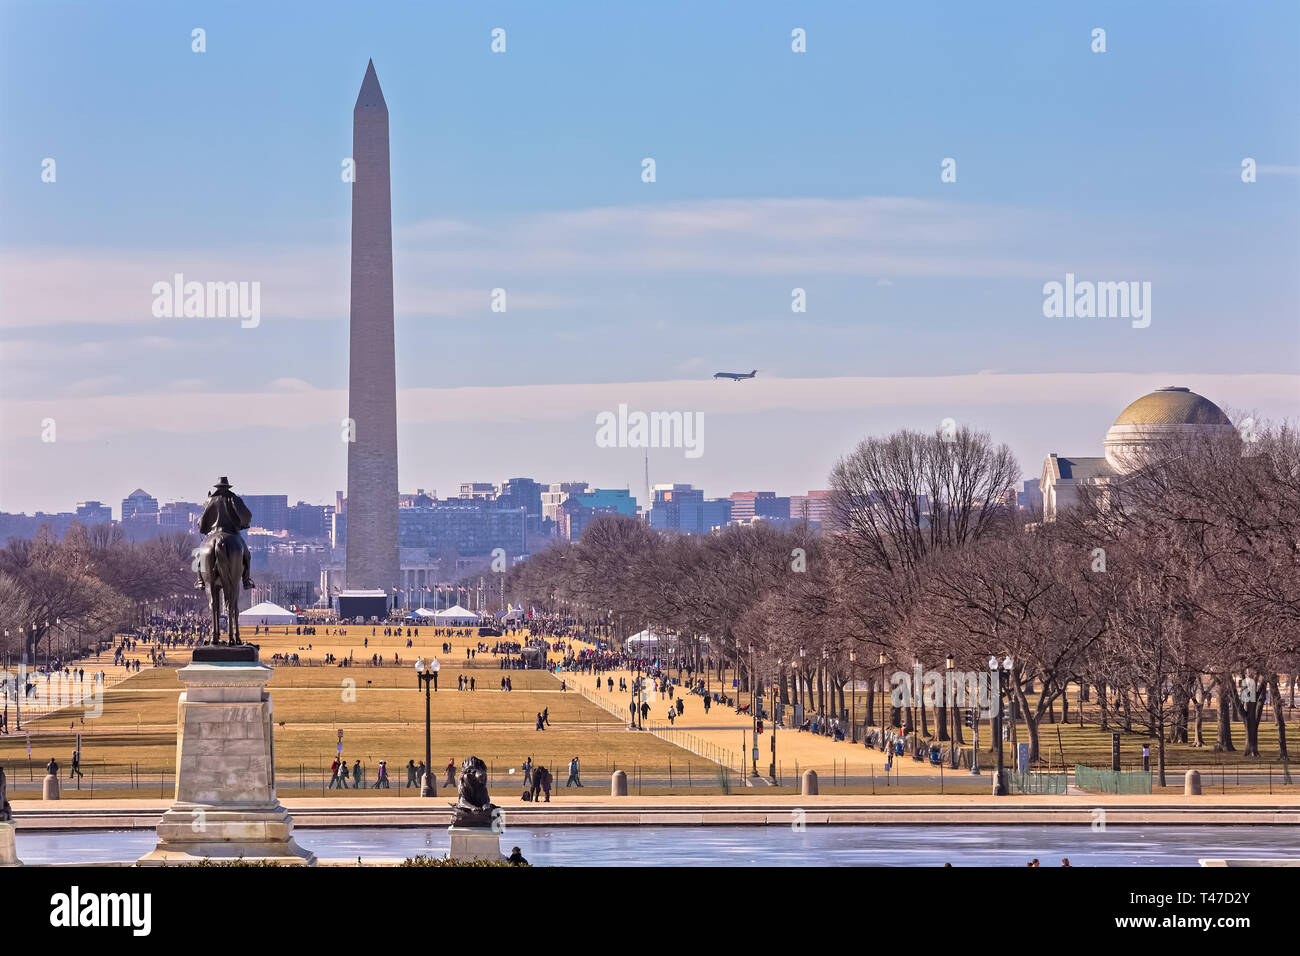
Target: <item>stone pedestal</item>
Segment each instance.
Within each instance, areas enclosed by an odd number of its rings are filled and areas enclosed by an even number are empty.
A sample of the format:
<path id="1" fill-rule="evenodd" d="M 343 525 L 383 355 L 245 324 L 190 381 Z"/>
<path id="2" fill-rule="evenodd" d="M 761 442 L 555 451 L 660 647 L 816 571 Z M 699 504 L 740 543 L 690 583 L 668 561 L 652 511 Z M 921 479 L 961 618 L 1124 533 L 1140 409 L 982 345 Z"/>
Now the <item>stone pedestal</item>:
<path id="1" fill-rule="evenodd" d="M 615 770 L 611 776 L 611 796 L 619 797 L 623 797 L 627 796 L 627 777 L 625 772 L 621 770 Z"/>
<path id="2" fill-rule="evenodd" d="M 15 828 L 12 822 L 0 822 L 0 867 L 12 867 L 23 865 L 16 855 Z"/>
<path id="3" fill-rule="evenodd" d="M 158 823 L 159 845 L 139 861 L 141 865 L 196 863 L 204 859 L 273 862 L 289 865 L 315 865 L 315 855 L 299 846 L 292 837 L 292 820 L 275 795 L 272 702 L 266 687 L 273 669 L 253 661 L 204 661 L 182 668 L 177 675 L 186 687 L 178 702 L 176 799 Z"/>
<path id="4" fill-rule="evenodd" d="M 56 800 L 60 799 L 60 790 L 58 777 L 53 774 L 48 774 L 43 778 L 42 791 L 42 800 Z"/>
<path id="5" fill-rule="evenodd" d="M 460 827 L 452 826 L 447 829 L 450 837 L 450 848 L 448 854 L 448 859 L 463 861 L 485 860 L 490 861 L 498 861 L 503 859 L 500 849 L 499 833 L 491 828 L 483 827 Z"/>
<path id="6" fill-rule="evenodd" d="M 1198 796 L 1202 794 L 1201 778 L 1198 770 L 1193 769 L 1186 771 L 1185 778 L 1185 795 L 1190 796 Z"/>

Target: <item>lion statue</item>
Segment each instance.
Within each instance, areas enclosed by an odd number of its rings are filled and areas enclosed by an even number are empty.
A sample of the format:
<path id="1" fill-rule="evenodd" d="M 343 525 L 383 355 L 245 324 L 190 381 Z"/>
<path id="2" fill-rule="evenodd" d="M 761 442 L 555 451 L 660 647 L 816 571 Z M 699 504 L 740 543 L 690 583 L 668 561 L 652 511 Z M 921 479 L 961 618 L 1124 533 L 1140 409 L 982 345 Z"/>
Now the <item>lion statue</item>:
<path id="1" fill-rule="evenodd" d="M 453 806 L 451 825 L 458 827 L 490 827 L 493 823 L 493 812 L 497 808 L 490 800 L 487 788 L 487 766 L 478 756 L 470 756 L 463 761 L 457 777 L 458 800 Z"/>

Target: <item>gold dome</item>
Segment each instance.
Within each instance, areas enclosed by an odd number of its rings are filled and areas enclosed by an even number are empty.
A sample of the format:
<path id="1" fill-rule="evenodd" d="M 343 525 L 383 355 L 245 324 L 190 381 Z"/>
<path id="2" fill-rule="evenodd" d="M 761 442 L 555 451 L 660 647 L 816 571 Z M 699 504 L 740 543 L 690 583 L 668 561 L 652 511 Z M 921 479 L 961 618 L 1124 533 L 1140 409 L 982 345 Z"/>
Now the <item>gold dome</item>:
<path id="1" fill-rule="evenodd" d="M 1231 425 L 1230 421 L 1221 409 L 1211 401 L 1185 387 L 1168 387 L 1158 389 L 1138 399 L 1127 406 L 1115 421 L 1114 425 Z"/>

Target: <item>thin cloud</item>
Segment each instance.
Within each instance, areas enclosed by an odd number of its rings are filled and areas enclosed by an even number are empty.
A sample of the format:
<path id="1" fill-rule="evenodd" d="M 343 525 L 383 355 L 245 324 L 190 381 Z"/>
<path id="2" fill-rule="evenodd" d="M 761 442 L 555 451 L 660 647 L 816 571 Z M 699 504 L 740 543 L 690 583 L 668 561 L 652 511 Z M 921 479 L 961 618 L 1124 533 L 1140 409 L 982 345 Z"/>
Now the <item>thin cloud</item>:
<path id="1" fill-rule="evenodd" d="M 1033 246 L 1032 237 L 1045 228 L 1039 217 L 1004 207 L 888 197 L 861 197 L 849 199 L 744 199 L 616 206 L 529 215 L 489 225 L 434 218 L 397 228 L 395 248 L 395 302 L 399 315 L 442 317 L 465 316 L 485 311 L 488 294 L 496 286 L 511 289 L 511 309 L 555 310 L 574 306 L 576 298 L 528 288 L 527 276 L 579 285 L 613 275 L 872 275 L 958 277 L 1042 276 L 1059 270 L 1013 250 Z M 160 320 L 153 315 L 154 285 L 182 274 L 185 281 L 260 282 L 262 323 L 272 327 L 277 318 L 344 320 L 348 307 L 348 248 L 336 244 L 265 248 L 254 246 L 186 250 L 83 248 L 0 249 L 0 326 L 14 328 L 68 323 L 121 324 L 169 321 L 180 327 L 204 322 L 237 324 L 237 320 L 180 318 Z M 457 286 L 445 285 L 446 276 L 457 276 Z"/>

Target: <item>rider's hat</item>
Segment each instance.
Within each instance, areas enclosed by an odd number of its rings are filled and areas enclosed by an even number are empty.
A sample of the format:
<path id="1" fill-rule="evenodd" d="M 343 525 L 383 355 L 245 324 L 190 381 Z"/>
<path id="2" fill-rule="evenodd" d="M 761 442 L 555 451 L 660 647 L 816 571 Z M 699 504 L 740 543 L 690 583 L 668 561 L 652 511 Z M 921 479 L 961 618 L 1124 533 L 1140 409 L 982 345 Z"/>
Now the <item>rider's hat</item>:
<path id="1" fill-rule="evenodd" d="M 228 490 L 232 488 L 226 476 L 221 476 L 218 481 L 215 487 L 216 491 L 224 490 Z"/>

